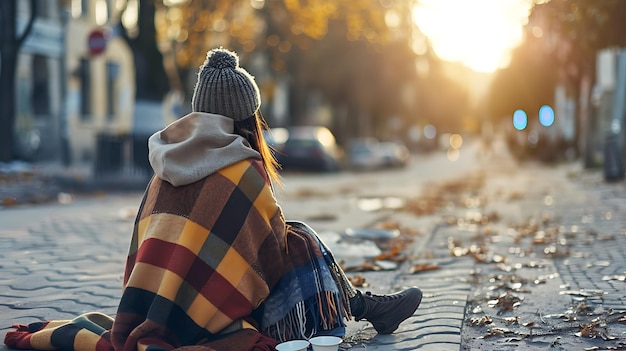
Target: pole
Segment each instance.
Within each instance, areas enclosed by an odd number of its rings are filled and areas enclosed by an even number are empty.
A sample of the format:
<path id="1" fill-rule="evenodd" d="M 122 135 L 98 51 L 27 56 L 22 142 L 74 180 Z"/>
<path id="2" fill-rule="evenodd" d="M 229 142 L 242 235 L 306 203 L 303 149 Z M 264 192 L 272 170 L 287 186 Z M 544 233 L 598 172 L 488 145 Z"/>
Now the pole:
<path id="1" fill-rule="evenodd" d="M 67 167 L 71 164 L 71 153 L 69 145 L 68 116 L 67 85 L 68 81 L 67 68 L 67 47 L 68 23 L 70 16 L 68 8 L 64 7 L 61 9 L 62 31 L 62 50 L 60 67 L 61 65 L 61 97 L 62 101 L 61 106 L 61 115 L 59 121 L 60 125 L 61 145 L 61 156 L 63 165 Z"/>

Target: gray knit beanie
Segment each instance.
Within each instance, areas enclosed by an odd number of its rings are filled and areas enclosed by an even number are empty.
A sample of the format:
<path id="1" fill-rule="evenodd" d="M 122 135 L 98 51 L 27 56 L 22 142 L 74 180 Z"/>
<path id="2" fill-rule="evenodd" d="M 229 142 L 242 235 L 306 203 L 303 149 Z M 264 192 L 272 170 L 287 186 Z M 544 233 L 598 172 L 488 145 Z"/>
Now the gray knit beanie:
<path id="1" fill-rule="evenodd" d="M 238 121 L 246 119 L 254 115 L 261 105 L 259 90 L 253 78 L 246 70 L 239 66 L 239 59 L 236 53 L 223 48 L 209 50 L 205 61 L 200 68 L 192 99 L 192 112 L 204 112 L 222 115 Z"/>

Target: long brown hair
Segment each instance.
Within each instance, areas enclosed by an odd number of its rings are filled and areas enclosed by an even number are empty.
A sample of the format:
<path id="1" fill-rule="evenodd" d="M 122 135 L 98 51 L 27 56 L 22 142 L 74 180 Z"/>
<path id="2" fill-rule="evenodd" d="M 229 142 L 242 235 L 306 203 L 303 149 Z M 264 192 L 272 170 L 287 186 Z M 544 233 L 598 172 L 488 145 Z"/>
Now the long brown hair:
<path id="1" fill-rule="evenodd" d="M 265 169 L 270 180 L 280 187 L 282 185 L 279 173 L 280 165 L 277 161 L 269 145 L 266 141 L 263 132 L 265 130 L 269 130 L 269 127 L 258 110 L 254 115 L 249 118 L 243 120 L 235 121 L 234 126 L 234 132 L 242 136 L 248 141 L 252 148 L 260 153 Z"/>

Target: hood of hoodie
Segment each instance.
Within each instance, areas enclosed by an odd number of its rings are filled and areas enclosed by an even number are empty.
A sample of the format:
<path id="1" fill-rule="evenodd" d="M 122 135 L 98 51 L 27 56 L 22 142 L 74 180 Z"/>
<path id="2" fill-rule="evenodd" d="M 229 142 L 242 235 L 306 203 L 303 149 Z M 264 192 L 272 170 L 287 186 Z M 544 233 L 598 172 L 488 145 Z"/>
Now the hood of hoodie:
<path id="1" fill-rule="evenodd" d="M 216 114 L 193 112 L 179 119 L 151 136 L 148 141 L 150 163 L 157 176 L 175 186 L 187 185 L 202 179 L 227 166 L 249 158 L 261 159 L 260 153 L 250 147 L 249 143 L 241 136 L 234 133 L 234 121 L 230 118 Z"/>

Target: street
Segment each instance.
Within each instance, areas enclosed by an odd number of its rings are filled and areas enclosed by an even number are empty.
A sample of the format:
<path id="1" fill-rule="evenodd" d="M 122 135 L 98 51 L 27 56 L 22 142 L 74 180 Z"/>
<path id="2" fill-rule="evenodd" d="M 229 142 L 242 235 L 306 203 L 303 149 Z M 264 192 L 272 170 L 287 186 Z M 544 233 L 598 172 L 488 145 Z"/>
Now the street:
<path id="1" fill-rule="evenodd" d="M 543 165 L 534 163 L 518 164 L 499 143 L 490 150 L 483 149 L 481 143 L 468 141 L 460 150 L 459 160 L 450 161 L 443 149 L 427 155 L 416 155 L 406 169 L 330 174 L 284 173 L 284 187 L 275 191 L 287 219 L 305 221 L 318 231 L 357 288 L 383 294 L 416 284 L 425 292 L 421 307 L 392 335 L 378 335 L 366 321 L 350 322 L 341 350 L 626 350 L 626 220 L 624 216 L 626 193 L 623 183 L 604 183 L 599 170 L 585 171 L 575 164 Z M 124 262 L 140 192 L 78 196 L 72 202 L 8 207 L 0 211 L 0 260 L 3 274 L 0 278 L 0 311 L 3 334 L 11 330 L 10 325 L 50 319 L 69 319 L 91 310 L 113 315 L 119 298 Z"/>
<path id="2" fill-rule="evenodd" d="M 281 241 L 259 236 L 294 221 L 304 222 L 319 234 L 305 252 L 326 258 L 336 281 L 345 282 L 340 270 L 363 295 L 394 295 L 371 298 L 403 302 L 401 308 L 385 309 L 384 304 L 350 302 L 355 314 L 375 321 L 346 321 L 340 351 L 433 350 L 626 350 L 626 131 L 626 0 L 554 0 L 276 1 L 0 0 L 0 322 L 5 342 L 0 347 L 84 349 L 84 330 L 35 344 L 61 320 L 72 330 L 90 313 L 101 313 L 102 330 L 94 333 L 100 351 L 121 341 L 143 348 L 195 344 L 232 329 L 241 313 L 261 320 L 266 336 L 245 329 L 257 344 L 234 333 L 214 342 L 237 349 L 290 338 L 312 328 L 315 335 L 336 326 L 350 288 L 327 291 L 332 279 L 302 266 L 322 267 L 312 257 Z M 108 333 L 118 310 L 116 328 L 149 310 L 150 347 L 132 341 L 137 332 Z M 152 295 L 158 308 L 144 307 L 134 293 Z M 264 167 L 254 162 L 244 173 L 241 160 L 260 156 Z M 409 315 L 391 335 L 378 335 L 395 327 L 397 319 Z M 120 303 L 126 269 L 129 273 L 124 303 Z M 155 173 L 160 184 L 144 190 Z M 269 187 L 257 176 L 258 171 L 273 182 Z M 139 207 L 146 220 L 135 224 Z M 152 277 L 164 277 L 159 289 Z"/>

